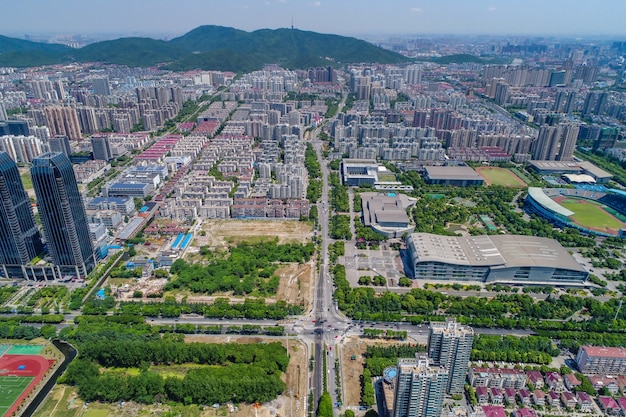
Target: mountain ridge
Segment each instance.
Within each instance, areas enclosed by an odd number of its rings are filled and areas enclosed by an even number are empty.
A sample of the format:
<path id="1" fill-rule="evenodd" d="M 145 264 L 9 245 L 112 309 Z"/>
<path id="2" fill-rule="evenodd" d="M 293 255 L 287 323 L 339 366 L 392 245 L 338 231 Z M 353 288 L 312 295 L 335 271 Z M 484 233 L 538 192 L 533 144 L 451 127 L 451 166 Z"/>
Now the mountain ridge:
<path id="1" fill-rule="evenodd" d="M 137 67 L 142 66 L 159 66 L 169 70 L 181 71 L 194 69 L 227 70 L 235 72 L 247 72 L 261 68 L 267 64 L 278 64 L 289 69 L 330 65 L 334 66 L 351 63 L 377 62 L 383 64 L 409 62 L 409 58 L 355 38 L 293 29 L 261 29 L 249 32 L 229 27 L 210 25 L 203 25 L 168 41 L 142 37 L 127 37 L 93 43 L 76 50 L 63 45 L 32 42 L 0 35 L 0 66 L 10 66 L 23 67 L 74 62 L 99 62 Z"/>

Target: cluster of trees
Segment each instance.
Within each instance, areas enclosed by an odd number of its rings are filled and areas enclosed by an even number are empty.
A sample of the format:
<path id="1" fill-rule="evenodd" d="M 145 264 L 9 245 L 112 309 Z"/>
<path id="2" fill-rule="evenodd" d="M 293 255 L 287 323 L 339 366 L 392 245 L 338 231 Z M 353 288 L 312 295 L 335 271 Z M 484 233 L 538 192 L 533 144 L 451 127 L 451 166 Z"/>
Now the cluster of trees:
<path id="1" fill-rule="evenodd" d="M 330 203 L 333 209 L 339 212 L 350 212 L 348 186 L 342 185 L 339 174 L 336 172 L 331 172 L 329 176 L 329 183 L 332 187 L 330 197 Z"/>
<path id="2" fill-rule="evenodd" d="M 366 275 L 359 277 L 358 284 L 360 285 L 364 285 L 369 286 L 367 285 L 381 286 L 385 286 L 387 282 L 386 283 L 386 278 L 380 275 L 376 275 L 373 277 Z"/>
<path id="3" fill-rule="evenodd" d="M 595 246 L 581 251 L 581 255 L 591 259 L 592 261 L 592 265 L 597 268 L 607 268 L 615 270 L 619 270 L 622 266 L 622 262 L 618 259 L 622 258 L 622 253 L 616 249 L 610 250 L 604 247 L 599 246 Z"/>
<path id="4" fill-rule="evenodd" d="M 418 344 L 414 345 L 406 345 L 368 346 L 364 355 L 366 359 L 365 366 L 370 372 L 372 376 L 382 376 L 384 369 L 390 366 L 397 366 L 397 358 L 410 358 L 415 357 L 416 353 L 425 352 L 427 346 Z"/>
<path id="5" fill-rule="evenodd" d="M 369 369 L 365 368 L 360 378 L 361 380 L 361 405 L 372 407 L 375 403 L 375 392 L 372 381 L 372 377 L 371 373 Z"/>
<path id="6" fill-rule="evenodd" d="M 326 119 L 331 118 L 337 114 L 339 102 L 340 102 L 340 96 L 339 98 L 335 97 L 336 98 L 330 98 L 325 101 L 326 107 L 327 105 L 327 110 L 324 116 Z"/>
<path id="7" fill-rule="evenodd" d="M 330 244 L 328 248 L 329 254 L 330 262 L 334 264 L 339 256 L 344 256 L 345 254 L 345 242 L 341 241 L 337 241 L 335 242 Z"/>
<path id="8" fill-rule="evenodd" d="M 273 275 L 278 267 L 278 262 L 293 262 L 304 263 L 310 259 L 314 251 L 314 243 L 300 244 L 279 244 L 275 241 L 250 244 L 244 242 L 230 248 L 228 257 L 224 258 L 219 254 L 207 253 L 210 260 L 207 265 L 197 264 L 190 264 L 182 259 L 176 260 L 172 266 L 170 271 L 177 276 L 165 285 L 165 290 L 188 289 L 193 292 L 209 293 L 232 291 L 236 295 L 251 294 L 254 290 L 260 295 L 274 295 L 279 284 L 279 277 Z"/>
<path id="9" fill-rule="evenodd" d="M 229 326 L 226 331 L 228 333 L 243 334 L 247 335 L 254 334 L 263 334 L 273 336 L 281 336 L 285 334 L 284 327 L 282 326 L 264 326 L 256 325 L 244 324 L 240 326 Z"/>
<path id="10" fill-rule="evenodd" d="M 336 239 L 341 239 L 348 240 L 352 239 L 352 234 L 350 228 L 350 217 L 347 215 L 339 214 L 331 217 L 329 221 L 329 234 L 331 238 Z"/>
<path id="11" fill-rule="evenodd" d="M 124 368 L 139 367 L 146 362 L 155 365 L 166 365 L 191 363 L 208 365 L 253 364 L 265 369 L 270 373 L 278 371 L 284 372 L 289 361 L 285 348 L 279 343 L 255 344 L 243 344 L 231 343 L 223 344 L 185 343 L 179 339 L 157 338 L 150 340 L 135 337 L 125 338 L 121 340 L 109 341 L 99 338 L 80 345 L 81 358 L 96 362 L 103 367 L 120 367 Z"/>
<path id="12" fill-rule="evenodd" d="M 18 324 L 29 323 L 34 323 L 59 324 L 64 320 L 64 316 L 60 314 L 47 314 L 43 315 L 15 315 L 0 317 L 0 322 L 10 322 Z"/>
<path id="13" fill-rule="evenodd" d="M 319 179 L 311 179 L 308 184 L 307 189 L 306 197 L 309 201 L 313 203 L 318 201 L 321 196 L 322 192 L 322 181 Z"/>
<path id="14" fill-rule="evenodd" d="M 64 329 L 61 336 L 75 344 L 82 356 L 72 363 L 61 382 L 77 385 L 81 397 L 86 401 L 100 400 L 108 402 L 124 400 L 132 400 L 145 403 L 172 401 L 188 404 L 209 404 L 233 401 L 258 402 L 269 401 L 284 390 L 285 386 L 279 377 L 287 368 L 289 360 L 286 350 L 280 343 L 256 344 L 219 344 L 185 343 L 182 335 L 167 334 L 161 335 L 151 326 L 137 322 L 137 318 L 130 316 L 109 316 L 105 317 L 85 317 L 77 327 Z M 167 365 L 195 364 L 183 377 L 165 376 L 150 370 L 150 366 L 159 365 L 168 376 Z M 138 368 L 142 371 L 137 376 L 129 375 L 126 368 Z M 116 369 L 102 372 L 102 366 Z"/>
<path id="15" fill-rule="evenodd" d="M 558 356 L 559 351 L 549 338 L 537 336 L 522 337 L 489 335 L 479 335 L 475 337 L 473 347 L 471 354 L 471 360 L 518 362 L 544 364 L 550 364 L 553 356 Z"/>
<path id="16" fill-rule="evenodd" d="M 332 400 L 329 393 L 325 391 L 320 398 L 318 405 L 318 409 L 316 415 L 318 417 L 333 417 L 333 413 Z"/>
<path id="17" fill-rule="evenodd" d="M 369 328 L 365 328 L 363 331 L 363 336 L 369 338 L 392 339 L 397 339 L 402 340 L 406 339 L 407 335 L 407 331 L 400 331 L 388 330 Z"/>
<path id="18" fill-rule="evenodd" d="M 45 306 L 47 303 L 55 301 L 59 304 L 62 304 L 65 300 L 69 298 L 69 291 L 67 287 L 63 286 L 56 286 L 52 285 L 41 288 L 32 295 L 27 302 L 27 306 L 35 306 L 41 299 L 40 306 Z"/>
<path id="19" fill-rule="evenodd" d="M 310 179 L 319 179 L 321 176 L 321 167 L 317 158 L 317 153 L 310 142 L 307 145 L 305 152 L 305 166 L 307 169 Z"/>
<path id="20" fill-rule="evenodd" d="M 16 286 L 2 286 L 4 287 L 0 287 L 0 304 L 3 304 L 11 298 L 12 298 L 14 294 L 20 289 Z"/>
<path id="21" fill-rule="evenodd" d="M 110 277 L 115 278 L 122 278 L 126 279 L 131 278 L 137 278 L 141 277 L 142 273 L 142 268 L 127 269 L 125 265 L 122 265 L 110 271 Z M 132 247 L 134 251 L 134 247 Z"/>
<path id="22" fill-rule="evenodd" d="M 361 221 L 360 217 L 356 216 L 354 220 L 355 222 L 355 231 L 357 239 L 362 242 L 372 245 L 376 245 L 380 242 L 388 240 L 387 237 L 383 236 L 382 234 L 378 233 L 371 228 L 364 225 Z"/>
<path id="23" fill-rule="evenodd" d="M 285 383 L 281 381 L 279 373 L 268 373 L 261 367 L 252 365 L 238 364 L 222 367 L 206 367 L 190 369 L 182 378 L 175 376 L 164 377 L 146 367 L 137 377 L 121 372 L 107 372 L 101 373 L 98 365 L 85 359 L 77 359 L 70 366 L 62 381 L 77 386 L 80 397 L 85 401 L 96 401 L 113 402 L 130 400 L 150 404 L 156 402 L 174 401 L 186 404 L 203 404 L 224 403 L 230 401 L 253 403 L 271 401 L 285 389 Z"/>
<path id="24" fill-rule="evenodd" d="M 56 336 L 56 327 L 50 324 L 46 324 L 40 328 L 22 325 L 14 322 L 4 322 L 0 324 L 0 339 L 18 339 L 31 340 L 40 337 L 50 338 Z"/>
<path id="25" fill-rule="evenodd" d="M 265 299 L 248 297 L 243 303 L 230 304 L 230 300 L 226 298 L 218 298 L 211 304 L 177 302 L 171 299 L 161 302 L 148 303 L 124 302 L 119 304 L 118 313 L 124 315 L 132 315 L 144 317 L 165 317 L 169 318 L 178 317 L 182 314 L 200 314 L 205 317 L 216 318 L 237 318 L 260 319 L 266 318 L 277 319 L 282 319 L 290 315 L 302 314 L 302 310 L 300 306 L 288 304 L 283 300 L 279 300 L 274 303 L 266 304 Z"/>

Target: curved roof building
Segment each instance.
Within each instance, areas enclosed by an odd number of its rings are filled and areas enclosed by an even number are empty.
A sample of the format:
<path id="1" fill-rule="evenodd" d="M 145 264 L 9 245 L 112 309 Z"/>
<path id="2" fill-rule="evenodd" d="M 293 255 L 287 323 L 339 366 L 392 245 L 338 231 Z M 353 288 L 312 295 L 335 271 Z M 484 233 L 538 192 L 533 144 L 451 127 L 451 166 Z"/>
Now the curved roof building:
<path id="1" fill-rule="evenodd" d="M 588 273 L 556 240 L 532 236 L 510 235 L 488 235 L 464 237 L 454 236 L 443 236 L 426 233 L 413 233 L 407 240 L 414 272 L 414 277 L 418 279 L 520 283 L 547 284 L 580 284 L 586 281 Z"/>

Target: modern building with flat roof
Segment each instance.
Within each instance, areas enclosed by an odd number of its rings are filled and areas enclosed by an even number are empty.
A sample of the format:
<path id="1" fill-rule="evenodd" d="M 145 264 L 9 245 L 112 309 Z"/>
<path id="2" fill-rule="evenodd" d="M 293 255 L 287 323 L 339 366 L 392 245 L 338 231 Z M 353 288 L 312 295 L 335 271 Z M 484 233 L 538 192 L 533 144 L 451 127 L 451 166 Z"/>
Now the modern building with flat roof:
<path id="1" fill-rule="evenodd" d="M 595 182 L 600 184 L 607 183 L 613 176 L 613 175 L 592 164 L 590 161 L 559 161 L 531 160 L 529 163 L 531 167 L 535 169 L 538 173 L 543 175 L 562 174 L 587 174 L 594 178 Z"/>
<path id="2" fill-rule="evenodd" d="M 405 233 L 412 233 L 415 227 L 411 225 L 407 210 L 415 204 L 416 200 L 403 194 L 389 193 L 361 193 L 362 211 L 362 218 L 364 225 L 370 227 L 377 232 L 389 238 L 400 237 Z"/>
<path id="3" fill-rule="evenodd" d="M 378 181 L 378 163 L 372 159 L 344 159 L 342 162 L 342 178 L 343 184 L 350 186 L 373 185 Z"/>
<path id="4" fill-rule="evenodd" d="M 622 375 L 626 374 L 626 349 L 621 347 L 608 347 L 586 346 L 581 346 L 576 357 L 576 362 L 579 370 L 585 374 L 613 374 Z"/>
<path id="5" fill-rule="evenodd" d="M 584 284 L 589 274 L 556 240 L 533 236 L 511 235 L 489 235 L 462 237 L 456 236 L 443 236 L 426 233 L 414 233 L 408 237 L 407 242 L 416 279 L 520 283 L 545 285 Z"/>
<path id="6" fill-rule="evenodd" d="M 469 166 L 424 166 L 424 179 L 427 184 L 437 184 L 455 186 L 479 186 L 484 184 L 484 178 L 477 173 Z"/>

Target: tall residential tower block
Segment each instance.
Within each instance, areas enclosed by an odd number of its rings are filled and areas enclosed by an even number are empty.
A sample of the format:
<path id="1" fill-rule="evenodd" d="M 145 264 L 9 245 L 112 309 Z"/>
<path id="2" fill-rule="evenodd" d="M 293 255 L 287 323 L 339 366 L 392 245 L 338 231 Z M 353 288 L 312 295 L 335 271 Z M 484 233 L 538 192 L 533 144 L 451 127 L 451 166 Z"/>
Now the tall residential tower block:
<path id="1" fill-rule="evenodd" d="M 450 394 L 457 394 L 463 392 L 474 336 L 474 330 L 470 327 L 460 325 L 453 320 L 449 320 L 444 323 L 431 323 L 429 332 L 428 349 L 428 357 L 431 358 L 434 364 L 443 367 L 448 371 L 449 377 L 446 391 Z"/>

